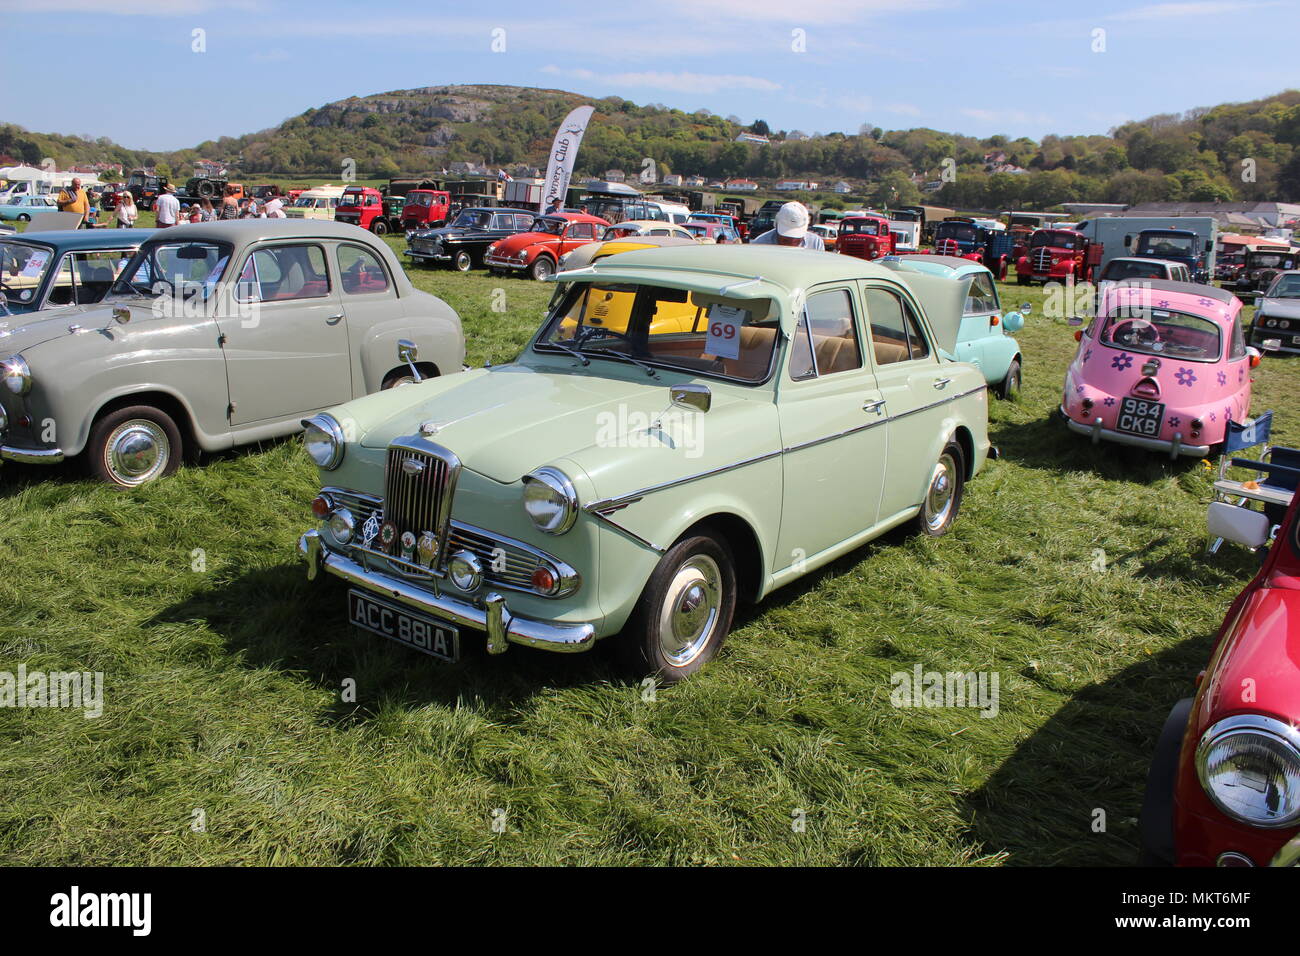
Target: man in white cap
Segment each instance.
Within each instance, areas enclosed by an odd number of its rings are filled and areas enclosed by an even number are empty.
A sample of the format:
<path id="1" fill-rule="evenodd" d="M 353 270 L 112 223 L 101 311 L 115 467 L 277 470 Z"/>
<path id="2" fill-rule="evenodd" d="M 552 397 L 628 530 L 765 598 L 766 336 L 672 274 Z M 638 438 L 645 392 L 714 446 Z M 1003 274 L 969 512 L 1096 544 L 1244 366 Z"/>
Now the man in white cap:
<path id="1" fill-rule="evenodd" d="M 764 233 L 753 239 L 751 243 L 776 244 L 792 247 L 825 251 L 824 241 L 809 229 L 809 213 L 802 203 L 792 201 L 781 206 L 775 217 L 775 228 Z"/>

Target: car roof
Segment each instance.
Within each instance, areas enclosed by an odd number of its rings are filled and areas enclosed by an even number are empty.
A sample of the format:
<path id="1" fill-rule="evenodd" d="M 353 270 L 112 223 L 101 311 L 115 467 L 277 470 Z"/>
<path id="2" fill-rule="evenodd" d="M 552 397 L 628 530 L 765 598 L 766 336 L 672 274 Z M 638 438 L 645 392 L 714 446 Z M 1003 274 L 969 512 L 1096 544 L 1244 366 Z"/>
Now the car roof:
<path id="1" fill-rule="evenodd" d="M 1172 305 L 1181 309 L 1190 309 L 1203 316 L 1220 320 L 1231 317 L 1242 305 L 1239 299 L 1229 291 L 1208 285 L 1159 279 L 1126 279 L 1118 282 L 1105 291 L 1110 298 L 1127 289 L 1148 293 L 1180 297 Z M 1221 314 L 1216 310 L 1209 310 L 1207 300 L 1212 300 L 1227 308 L 1226 313 Z"/>
<path id="2" fill-rule="evenodd" d="M 643 219 L 641 220 L 624 220 L 613 224 L 611 228 L 617 227 L 632 226 L 648 228 L 673 228 L 678 225 L 662 220 L 653 220 Z"/>
<path id="3" fill-rule="evenodd" d="M 144 230 L 151 236 L 171 238 L 174 230 L 184 239 L 233 242 L 239 244 L 266 239 L 293 238 L 328 238 L 357 240 L 363 237 L 373 237 L 369 231 L 350 224 L 327 220 L 307 219 L 251 218 L 201 223 L 189 223 L 164 230 Z"/>
<path id="4" fill-rule="evenodd" d="M 16 241 L 51 246 L 60 252 L 74 250 L 114 249 L 129 245 L 138 246 L 159 231 L 155 229 L 140 228 L 136 229 L 89 229 L 57 230 L 7 234 L 3 237 L 5 241 Z"/>
<path id="5" fill-rule="evenodd" d="M 882 262 L 897 263 L 904 267 L 910 262 L 919 264 L 923 263 L 943 267 L 955 273 L 962 275 L 974 272 L 990 272 L 987 268 L 980 263 L 961 257 L 932 254 L 907 254 L 909 255 L 883 257 Z"/>
<path id="6" fill-rule="evenodd" d="M 574 212 L 562 211 L 564 212 L 548 213 L 538 218 L 557 218 L 566 220 L 571 223 L 576 222 L 587 222 L 605 225 L 612 225 L 604 218 L 581 212 Z"/>

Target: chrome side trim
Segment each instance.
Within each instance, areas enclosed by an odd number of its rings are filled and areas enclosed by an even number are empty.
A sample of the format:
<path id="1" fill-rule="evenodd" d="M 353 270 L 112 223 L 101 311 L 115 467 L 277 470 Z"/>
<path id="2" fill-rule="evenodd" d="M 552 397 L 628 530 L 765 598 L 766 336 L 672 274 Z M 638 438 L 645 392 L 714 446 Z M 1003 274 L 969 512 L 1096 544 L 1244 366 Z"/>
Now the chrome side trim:
<path id="1" fill-rule="evenodd" d="M 606 523 L 616 530 L 630 537 L 659 554 L 665 553 L 667 548 L 660 546 L 641 536 L 615 521 L 606 514 L 592 511 L 591 514 L 597 519 Z"/>
<path id="2" fill-rule="evenodd" d="M 343 555 L 324 549 L 315 530 L 310 530 L 300 537 L 297 547 L 300 556 L 308 562 L 308 578 L 314 578 L 321 569 L 351 584 L 448 623 L 484 632 L 487 636 L 489 652 L 500 653 L 508 642 L 564 653 L 580 652 L 591 648 L 595 641 L 595 626 L 590 623 L 566 624 L 535 620 L 512 614 L 499 594 L 489 593 L 481 607 L 444 595 L 435 595 L 399 579 L 372 572 Z"/>
<path id="3" fill-rule="evenodd" d="M 590 513 L 603 515 L 608 512 L 619 510 L 649 494 L 690 483 L 773 458 L 783 453 L 782 451 L 773 451 L 709 470 L 640 489 L 625 495 L 593 501 L 584 506 L 584 510 Z"/>

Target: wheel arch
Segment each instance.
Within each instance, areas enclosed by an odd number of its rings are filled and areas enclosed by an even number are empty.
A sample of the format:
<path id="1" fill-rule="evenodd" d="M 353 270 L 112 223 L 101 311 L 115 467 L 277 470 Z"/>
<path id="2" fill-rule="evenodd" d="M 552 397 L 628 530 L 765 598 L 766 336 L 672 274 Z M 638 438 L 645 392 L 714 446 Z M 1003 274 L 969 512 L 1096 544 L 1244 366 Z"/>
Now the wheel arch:
<path id="1" fill-rule="evenodd" d="M 975 449 L 973 435 L 965 424 L 958 424 L 951 435 L 962 451 L 964 460 L 963 475 L 964 480 L 969 481 L 974 478 Z"/>
<path id="2" fill-rule="evenodd" d="M 105 399 L 85 420 L 85 434 L 79 437 L 80 446 L 78 453 L 84 452 L 89 441 L 90 433 L 100 419 L 120 409 L 138 405 L 144 405 L 156 408 L 171 417 L 181 434 L 183 445 L 182 454 L 188 456 L 201 446 L 191 410 L 179 396 L 162 389 L 150 388 L 116 395 Z"/>
<path id="3" fill-rule="evenodd" d="M 698 518 L 675 539 L 674 543 L 697 534 L 704 534 L 724 540 L 733 555 L 739 592 L 738 597 L 749 603 L 755 603 L 762 593 L 765 572 L 761 544 L 756 532 L 748 520 L 732 512 L 719 511 Z"/>

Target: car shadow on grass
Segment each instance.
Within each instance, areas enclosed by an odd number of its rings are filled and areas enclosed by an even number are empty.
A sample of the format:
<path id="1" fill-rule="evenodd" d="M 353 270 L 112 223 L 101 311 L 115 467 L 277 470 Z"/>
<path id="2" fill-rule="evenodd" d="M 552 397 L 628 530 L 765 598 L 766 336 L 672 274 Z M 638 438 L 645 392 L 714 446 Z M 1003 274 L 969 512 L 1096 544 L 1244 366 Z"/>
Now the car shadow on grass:
<path id="1" fill-rule="evenodd" d="M 334 694 L 335 701 L 319 715 L 324 724 L 338 725 L 363 722 L 390 708 L 416 709 L 436 702 L 451 707 L 470 699 L 491 719 L 504 724 L 515 722 L 535 697 L 558 687 L 628 683 L 613 665 L 604 641 L 586 653 L 559 654 L 513 645 L 502 655 L 487 655 L 482 634 L 471 630 L 460 631 L 460 661 L 450 665 L 353 626 L 347 618 L 347 587 L 332 577 L 306 581 L 304 564 L 295 563 L 249 572 L 196 593 L 145 622 L 145 628 L 199 623 L 220 636 L 230 656 L 253 668 L 270 668 L 295 674 Z M 355 702 L 343 699 L 347 681 L 355 682 Z"/>
<path id="2" fill-rule="evenodd" d="M 1002 854 L 1009 865 L 1136 866 L 1140 840 L 1138 820 L 1149 766 L 1162 725 L 1175 702 L 1194 693 L 1194 678 L 1209 658 L 1213 634 L 1201 634 L 1141 660 L 1102 682 L 1074 691 L 1055 714 L 1021 743 L 981 787 L 965 797 L 963 812 L 983 854 Z M 1012 719 L 1011 704 L 1003 693 L 1001 719 Z"/>

